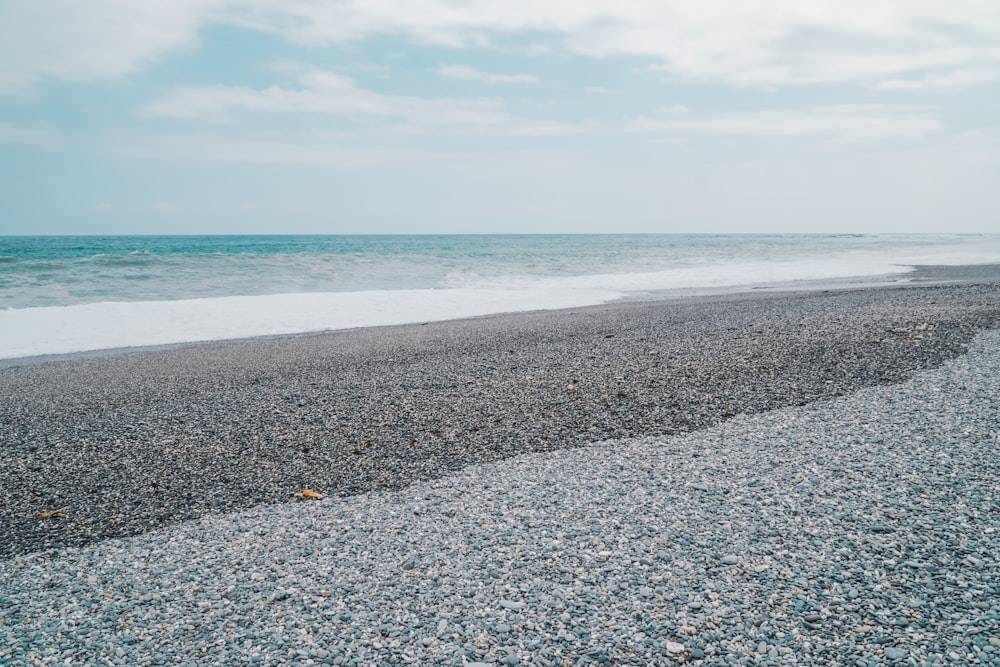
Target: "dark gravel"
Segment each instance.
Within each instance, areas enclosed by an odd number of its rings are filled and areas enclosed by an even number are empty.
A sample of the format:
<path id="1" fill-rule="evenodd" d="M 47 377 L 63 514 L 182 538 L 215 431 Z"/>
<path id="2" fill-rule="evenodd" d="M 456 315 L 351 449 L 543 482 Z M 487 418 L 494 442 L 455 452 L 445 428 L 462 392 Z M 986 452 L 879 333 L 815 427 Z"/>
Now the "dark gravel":
<path id="1" fill-rule="evenodd" d="M 976 331 L 1000 324 L 1000 286 L 988 284 L 785 294 L 755 294 L 684 300 L 626 303 L 575 310 L 499 316 L 462 321 L 86 355 L 54 361 L 13 363 L 0 371 L 0 557 L 142 533 L 194 517 L 269 503 L 298 500 L 304 487 L 329 495 L 351 495 L 374 489 L 395 489 L 476 463 L 616 438 L 688 432 L 732 417 L 842 395 L 862 387 L 895 382 L 961 354 Z M 53 512 L 62 514 L 44 520 L 31 515 Z"/>

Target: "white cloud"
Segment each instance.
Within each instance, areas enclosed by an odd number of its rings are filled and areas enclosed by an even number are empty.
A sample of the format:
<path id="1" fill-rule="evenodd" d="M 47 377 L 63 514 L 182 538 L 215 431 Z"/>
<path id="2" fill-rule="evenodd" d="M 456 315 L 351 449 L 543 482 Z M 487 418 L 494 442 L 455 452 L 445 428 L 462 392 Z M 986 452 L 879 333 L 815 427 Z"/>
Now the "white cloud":
<path id="1" fill-rule="evenodd" d="M 485 132 L 517 136 L 532 136 L 580 133 L 588 130 L 586 126 L 521 118 L 505 111 L 500 101 L 487 98 L 425 98 L 377 93 L 357 87 L 352 79 L 333 72 L 312 69 L 303 71 L 298 77 L 299 88 L 285 88 L 274 86 L 264 89 L 223 86 L 181 86 L 165 97 L 146 106 L 145 111 L 150 114 L 175 118 L 220 120 L 235 112 L 304 113 L 349 116 L 366 120 L 400 120 L 410 125 L 410 130 L 432 130 L 452 133 Z"/>
<path id="2" fill-rule="evenodd" d="M 527 74 L 496 74 L 483 72 L 471 67 L 462 65 L 441 65 L 435 71 L 442 76 L 459 79 L 470 80 L 489 84 L 538 83 L 538 77 Z"/>
<path id="3" fill-rule="evenodd" d="M 318 133 L 295 136 L 246 138 L 209 134 L 183 134 L 156 136 L 121 142 L 113 149 L 115 153 L 153 159 L 173 159 L 218 162 L 238 162 L 254 164 L 282 164 L 291 163 L 345 167 L 361 167 L 434 160 L 433 152 L 417 148 L 370 145 L 363 147 L 343 145 L 337 138 Z"/>
<path id="4" fill-rule="evenodd" d="M 643 132 L 697 132 L 730 135 L 781 137 L 815 137 L 836 142 L 851 142 L 917 138 L 942 129 L 943 125 L 928 107 L 857 104 L 823 106 L 800 109 L 783 109 L 745 112 L 734 112 L 700 116 L 695 114 L 670 115 L 660 118 L 641 118 L 632 122 L 628 129 Z"/>
<path id="5" fill-rule="evenodd" d="M 976 85 L 982 79 L 962 73 L 1000 68 L 1000 2 L 993 0 L 769 0 L 760 3 L 747 0 L 516 0 L 500 3 L 488 0 L 455 3 L 450 0 L 339 0 L 185 0 L 136 2 L 132 0 L 47 0 L 43 2 L 8 2 L 0 6 L 0 91 L 16 91 L 47 77 L 84 82 L 117 77 L 136 71 L 164 54 L 194 45 L 199 27 L 214 21 L 278 34 L 289 40 L 310 45 L 336 44 L 381 34 L 457 48 L 484 48 L 505 36 L 529 33 L 551 35 L 564 51 L 598 57 L 633 55 L 651 58 L 673 77 L 759 87 L 832 82 L 855 82 L 892 87 L 906 81 L 950 80 L 957 85 Z"/>
<path id="6" fill-rule="evenodd" d="M 159 213 L 172 213 L 177 212 L 181 209 L 181 205 L 179 202 L 166 200 L 160 200 L 155 203 L 153 207 L 154 210 Z"/>
<path id="7" fill-rule="evenodd" d="M 974 68 L 958 69 L 941 73 L 931 72 L 915 78 L 902 78 L 879 81 L 872 85 L 873 89 L 889 91 L 936 91 L 947 92 L 1000 81 L 1000 67 L 972 67 Z"/>
<path id="8" fill-rule="evenodd" d="M 47 0 L 43 2 L 0 2 L 0 94 L 22 92 L 40 80 L 51 78 L 80 82 L 89 82 L 119 77 L 135 72 L 168 52 L 193 46 L 196 42 L 197 28 L 223 0 L 182 0 L 139 2 L 128 0 Z"/>
<path id="9" fill-rule="evenodd" d="M 0 143 L 15 144 L 43 147 L 51 147 L 57 145 L 56 135 L 47 128 L 0 122 Z"/>
<path id="10" fill-rule="evenodd" d="M 561 35 L 565 50 L 598 57 L 636 55 L 657 59 L 672 76 L 764 87 L 791 84 L 851 81 L 871 82 L 936 69 L 944 73 L 985 63 L 1000 64 L 1000 4 L 992 0 L 824 0 L 769 0 L 760 3 L 743 0 L 707 0 L 697 3 L 680 0 L 514 0 L 502 3 L 480 0 L 458 4 L 442 0 L 387 0 L 377 3 L 356 0 L 334 3 L 313 0 L 296 3 L 293 10 L 277 0 L 261 0 L 257 6 L 257 28 L 274 30 L 293 40 L 316 44 L 363 38 L 375 34 L 395 34 L 449 46 L 484 44 L 492 36 L 525 31 L 543 31 Z"/>
<path id="11" fill-rule="evenodd" d="M 663 108 L 664 113 L 673 116 L 684 115 L 689 114 L 692 110 L 688 107 L 682 104 L 676 103 Z"/>
<path id="12" fill-rule="evenodd" d="M 338 133 L 305 132 L 293 134 L 271 134 L 261 137 L 252 137 L 207 133 L 175 134 L 117 140 L 110 149 L 112 153 L 156 160 L 178 160 L 202 162 L 232 162 L 263 165 L 282 164 L 298 164 L 351 169 L 392 166 L 415 166 L 420 169 L 439 168 L 453 169 L 465 175 L 473 172 L 480 178 L 488 179 L 499 174 L 522 174 L 527 171 L 560 171 L 580 169 L 586 165 L 579 160 L 538 150 L 475 151 L 471 150 L 454 151 L 382 144 L 353 145 L 346 142 Z"/>

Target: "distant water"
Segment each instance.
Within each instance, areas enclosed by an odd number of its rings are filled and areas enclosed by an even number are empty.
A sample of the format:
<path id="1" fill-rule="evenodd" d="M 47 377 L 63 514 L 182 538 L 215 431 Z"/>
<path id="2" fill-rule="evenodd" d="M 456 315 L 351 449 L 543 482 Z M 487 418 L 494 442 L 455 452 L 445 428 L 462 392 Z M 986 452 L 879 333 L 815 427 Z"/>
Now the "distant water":
<path id="1" fill-rule="evenodd" d="M 1000 235 L 361 235 L 353 236 L 236 236 L 0 237 L 0 358 L 122 347 L 445 319 L 511 311 L 582 306 L 653 291 L 672 290 L 714 291 L 904 273 L 914 264 L 967 264 L 1000 262 Z"/>

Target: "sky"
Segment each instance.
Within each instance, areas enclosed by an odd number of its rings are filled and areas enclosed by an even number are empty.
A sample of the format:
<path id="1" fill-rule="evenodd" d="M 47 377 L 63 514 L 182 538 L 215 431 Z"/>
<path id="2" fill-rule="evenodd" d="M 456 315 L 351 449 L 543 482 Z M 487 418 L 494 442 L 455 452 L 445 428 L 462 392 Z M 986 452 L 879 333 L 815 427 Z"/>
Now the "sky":
<path id="1" fill-rule="evenodd" d="M 1000 1 L 990 0 L 209 0 L 0 0 L 0 234 L 672 232 L 1000 232 Z"/>

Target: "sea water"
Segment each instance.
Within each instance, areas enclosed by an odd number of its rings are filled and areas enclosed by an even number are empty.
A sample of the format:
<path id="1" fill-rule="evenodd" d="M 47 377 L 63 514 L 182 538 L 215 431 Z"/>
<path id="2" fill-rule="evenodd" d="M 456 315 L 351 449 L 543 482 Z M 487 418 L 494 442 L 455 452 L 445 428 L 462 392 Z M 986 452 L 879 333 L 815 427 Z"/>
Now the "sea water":
<path id="1" fill-rule="evenodd" d="M 84 236 L 0 237 L 0 359 L 16 357 L 449 319 L 505 312 L 576 307 L 655 293 L 705 293 L 768 287 L 803 287 L 814 281 L 853 279 L 904 281 L 912 265 L 1000 263 L 1000 235 L 331 235 L 327 236 Z"/>

